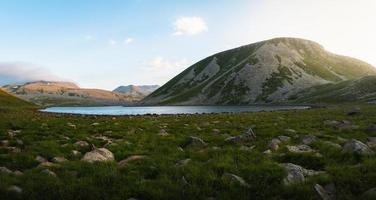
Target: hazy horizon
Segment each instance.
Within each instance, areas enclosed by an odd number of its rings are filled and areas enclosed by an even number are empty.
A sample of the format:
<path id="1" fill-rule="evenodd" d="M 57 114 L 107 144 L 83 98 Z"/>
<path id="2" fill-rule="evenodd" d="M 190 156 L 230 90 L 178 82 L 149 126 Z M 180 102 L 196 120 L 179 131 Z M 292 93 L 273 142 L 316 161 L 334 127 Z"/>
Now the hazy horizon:
<path id="1" fill-rule="evenodd" d="M 369 0 L 330 1 L 288 0 L 284 1 L 270 0 L 247 0 L 205 2 L 196 0 L 177 2 L 173 1 L 155 2 L 142 0 L 120 1 L 112 0 L 106 1 L 94 0 L 50 2 L 16 0 L 7 2 L 0 2 L 0 25 L 6 28 L 0 34 L 0 74 L 1 84 L 20 81 L 39 80 L 59 80 L 75 82 L 82 87 L 112 90 L 121 85 L 162 85 L 192 64 L 215 53 L 259 41 L 279 37 L 296 37 L 312 40 L 319 43 L 331 52 L 356 58 L 376 66 L 376 57 L 372 54 L 376 53 L 376 30 L 373 25 L 376 20 L 376 2 Z"/>

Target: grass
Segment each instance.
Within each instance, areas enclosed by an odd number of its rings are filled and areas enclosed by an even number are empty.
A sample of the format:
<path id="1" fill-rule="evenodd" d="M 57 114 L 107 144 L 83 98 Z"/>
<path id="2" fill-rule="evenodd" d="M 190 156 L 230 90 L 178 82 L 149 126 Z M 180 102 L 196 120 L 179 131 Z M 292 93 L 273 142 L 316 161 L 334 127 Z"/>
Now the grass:
<path id="1" fill-rule="evenodd" d="M 376 157 L 344 154 L 339 150 L 326 145 L 323 141 L 337 141 L 337 136 L 348 139 L 355 138 L 365 142 L 368 136 L 376 136 L 376 133 L 367 133 L 363 130 L 376 121 L 376 106 L 358 105 L 362 109 L 362 114 L 354 116 L 345 115 L 354 106 L 342 105 L 329 108 L 298 111 L 247 113 L 231 114 L 156 116 L 124 116 L 120 117 L 94 116 L 77 116 L 41 113 L 28 109 L 9 110 L 0 114 L 0 140 L 9 140 L 10 146 L 16 146 L 22 150 L 18 153 L 13 153 L 0 146 L 0 166 L 22 171 L 23 175 L 0 174 L 0 199 L 125 199 L 133 197 L 139 199 L 206 199 L 212 197 L 218 199 L 290 199 L 317 199 L 313 188 L 314 184 L 335 183 L 337 199 L 359 199 L 365 191 L 376 185 Z M 90 163 L 80 161 L 80 157 L 72 155 L 72 150 L 78 150 L 83 154 L 91 149 L 87 147 L 78 147 L 73 144 L 77 141 L 84 140 L 98 147 L 104 147 L 106 142 L 94 136 L 106 136 L 117 143 L 105 146 L 115 154 L 116 161 L 135 155 L 146 155 L 145 159 L 132 161 L 121 167 L 116 162 Z M 323 155 L 319 157 L 312 154 L 291 154 L 283 147 L 269 156 L 261 153 L 267 149 L 268 140 L 281 135 L 288 135 L 293 138 L 288 144 L 299 144 L 301 135 L 316 134 L 320 140 L 310 145 Z M 327 171 L 327 175 L 309 178 L 305 183 L 287 186 L 282 183 L 287 173 L 277 164 L 291 162 L 310 169 Z M 242 150 L 241 145 L 228 144 L 224 140 L 229 136 L 240 134 L 251 126 L 257 135 L 257 140 L 243 145 L 256 147 L 249 151 Z M 47 176 L 41 172 L 44 168 L 37 167 L 39 163 L 34 159 L 38 154 L 50 160 L 57 156 L 66 157 L 69 161 L 49 168 L 58 177 Z M 348 120 L 360 128 L 351 130 L 337 130 L 323 124 L 326 119 Z M 203 147 L 189 147 L 179 150 L 188 140 L 189 136 L 201 137 L 208 144 Z M 242 177 L 250 186 L 244 187 L 238 183 L 226 180 L 221 176 L 225 173 L 232 173 Z M 10 185 L 17 185 L 23 189 L 22 195 L 17 196 L 6 191 Z M 186 158 L 192 159 L 186 166 L 177 167 L 175 163 Z M 22 130 L 12 139 L 7 134 L 9 130 Z M 159 136 L 158 132 L 163 128 L 168 132 L 168 136 Z M 295 129 L 297 134 L 288 133 L 284 129 Z M 215 135 L 212 129 L 217 129 L 221 132 Z M 24 144 L 17 144 L 16 139 L 22 140 Z M 71 127 L 68 123 L 76 125 L 76 129 Z"/>

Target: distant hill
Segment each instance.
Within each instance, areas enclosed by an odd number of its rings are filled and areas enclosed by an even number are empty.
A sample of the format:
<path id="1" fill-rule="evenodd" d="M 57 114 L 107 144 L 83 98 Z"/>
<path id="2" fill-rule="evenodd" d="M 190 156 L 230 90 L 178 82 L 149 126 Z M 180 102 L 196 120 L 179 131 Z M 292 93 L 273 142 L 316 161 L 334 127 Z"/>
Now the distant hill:
<path id="1" fill-rule="evenodd" d="M 139 100 L 137 97 L 135 98 L 129 95 L 117 93 L 109 91 L 97 89 L 84 89 L 77 86 L 76 84 L 67 82 L 36 81 L 38 82 L 31 82 L 24 84 L 7 85 L 2 88 L 10 93 L 15 95 L 23 99 L 37 104 L 46 106 L 57 105 L 86 105 L 84 106 L 93 105 L 126 105 L 130 104 L 135 101 Z"/>
<path id="2" fill-rule="evenodd" d="M 4 91 L 0 89 L 0 108 L 18 108 L 31 107 L 35 107 L 37 106 L 31 103 L 18 98 L 12 95 L 11 95 Z"/>
<path id="3" fill-rule="evenodd" d="M 126 86 L 121 86 L 112 91 L 129 95 L 136 97 L 138 97 L 141 99 L 145 97 L 160 87 L 157 85 L 130 85 Z"/>
<path id="4" fill-rule="evenodd" d="M 376 68 L 362 61 L 352 58 L 331 53 L 325 50 L 322 46 L 315 42 L 307 40 L 294 38 L 277 38 L 255 43 L 215 54 L 200 61 L 185 70 L 151 94 L 142 101 L 145 104 L 164 104 L 187 105 L 214 104 L 221 105 L 240 104 L 288 102 L 290 97 L 296 95 L 305 90 L 314 86 L 338 83 L 344 81 L 356 79 L 370 75 L 376 75 Z"/>

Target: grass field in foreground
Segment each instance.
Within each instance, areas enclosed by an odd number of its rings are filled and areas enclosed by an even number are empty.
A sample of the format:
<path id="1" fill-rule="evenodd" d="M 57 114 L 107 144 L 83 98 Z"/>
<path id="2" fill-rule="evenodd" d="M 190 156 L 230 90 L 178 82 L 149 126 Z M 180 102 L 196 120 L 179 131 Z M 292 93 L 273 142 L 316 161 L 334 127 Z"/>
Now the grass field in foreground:
<path id="1" fill-rule="evenodd" d="M 376 122 L 376 106 L 366 105 L 358 105 L 361 113 L 351 116 L 346 114 L 355 106 L 337 106 L 328 108 L 297 111 L 200 115 L 118 117 L 92 116 L 76 116 L 41 113 L 32 110 L 16 109 L 5 109 L 0 112 L 0 167 L 5 167 L 13 172 L 0 172 L 0 199 L 126 199 L 130 198 L 145 199 L 318 199 L 318 195 L 314 188 L 314 184 L 333 185 L 336 199 L 360 199 L 367 190 L 376 187 L 376 155 L 364 155 L 343 153 L 341 149 L 328 145 L 328 141 L 342 145 L 346 139 L 357 139 L 365 143 L 368 137 L 376 136 L 376 132 L 366 132 L 365 129 Z M 312 170 L 325 171 L 322 175 L 307 177 L 305 182 L 287 185 L 283 183 L 287 173 L 279 163 L 293 163 Z M 92 145 L 109 149 L 115 155 L 115 161 L 90 163 L 81 161 L 82 156 L 91 149 Z M 314 149 L 316 153 L 290 153 L 286 146 L 301 144 L 301 140 L 304 135 L 314 135 L 319 139 L 308 145 Z M 238 144 L 225 142 L 226 137 L 239 135 L 252 126 L 257 137 L 254 141 Z M 279 136 L 290 136 L 290 140 L 280 145 L 279 149 L 268 154 L 264 153 L 270 140 Z M 69 161 L 54 164 L 50 166 L 43 166 L 35 159 L 38 155 L 51 162 L 56 157 L 63 157 Z M 351 124 L 351 128 L 338 128 L 325 124 L 325 120 L 348 120 Z M 200 137 L 207 145 L 186 147 L 190 136 Z M 141 159 L 131 160 L 121 167 L 117 162 L 135 155 L 143 155 Z M 242 178 L 245 183 L 226 177 L 226 172 Z M 76 141 L 87 141 L 88 146 L 77 146 Z M 11 186 L 17 186 L 22 192 L 9 191 Z M 159 135 L 163 130 L 169 134 L 165 136 Z M 73 150 L 79 151 L 82 155 L 73 154 Z M 53 173 L 46 173 L 46 168 Z"/>

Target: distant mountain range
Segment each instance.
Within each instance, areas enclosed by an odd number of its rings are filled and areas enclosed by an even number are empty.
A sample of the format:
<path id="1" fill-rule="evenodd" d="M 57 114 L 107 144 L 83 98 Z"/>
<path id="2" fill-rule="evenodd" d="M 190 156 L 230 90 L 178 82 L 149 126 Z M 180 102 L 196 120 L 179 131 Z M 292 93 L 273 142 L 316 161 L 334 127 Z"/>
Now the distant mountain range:
<path id="1" fill-rule="evenodd" d="M 376 74 L 376 68 L 362 61 L 352 58 L 331 53 L 325 50 L 322 46 L 315 42 L 307 40 L 294 38 L 276 38 L 269 40 L 255 43 L 215 54 L 200 61 L 185 70 L 144 99 L 143 104 L 191 105 L 218 104 L 222 105 L 237 104 L 268 103 L 305 102 L 354 100 L 375 100 L 374 86 L 376 77 L 370 77 Z"/>
<path id="2" fill-rule="evenodd" d="M 140 98 L 131 96 L 131 95 L 117 93 L 109 91 L 97 89 L 86 89 L 78 87 L 76 84 L 68 82 L 36 81 L 38 82 L 31 82 L 23 84 L 19 84 L 7 85 L 3 86 L 4 90 L 19 97 L 20 98 L 37 104 L 46 106 L 55 105 L 114 105 L 127 105 L 140 100 Z"/>
<path id="3" fill-rule="evenodd" d="M 140 86 L 134 85 L 129 85 L 127 86 L 120 86 L 114 90 L 112 91 L 115 92 L 125 94 L 135 97 L 137 97 L 141 99 L 145 97 L 160 87 L 157 85 L 138 85 Z"/>

